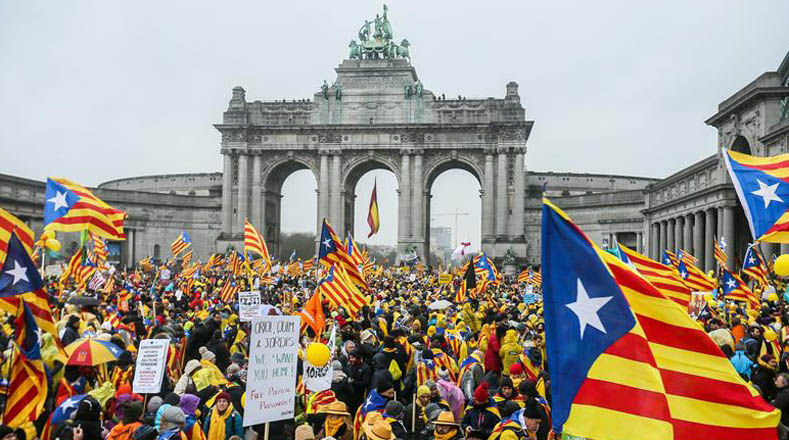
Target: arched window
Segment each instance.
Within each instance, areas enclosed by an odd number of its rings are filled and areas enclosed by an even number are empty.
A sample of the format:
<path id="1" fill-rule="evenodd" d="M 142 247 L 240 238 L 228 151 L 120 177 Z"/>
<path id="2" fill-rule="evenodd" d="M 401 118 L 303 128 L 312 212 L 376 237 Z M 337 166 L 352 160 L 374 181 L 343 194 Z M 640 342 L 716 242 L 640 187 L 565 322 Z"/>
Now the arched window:
<path id="1" fill-rule="evenodd" d="M 153 258 L 157 260 L 160 259 L 160 253 L 161 253 L 159 244 L 155 244 L 154 247 L 153 254 Z"/>
<path id="2" fill-rule="evenodd" d="M 734 140 L 730 148 L 734 151 L 746 154 L 752 154 L 750 146 L 748 141 L 743 135 L 738 135 Z"/>

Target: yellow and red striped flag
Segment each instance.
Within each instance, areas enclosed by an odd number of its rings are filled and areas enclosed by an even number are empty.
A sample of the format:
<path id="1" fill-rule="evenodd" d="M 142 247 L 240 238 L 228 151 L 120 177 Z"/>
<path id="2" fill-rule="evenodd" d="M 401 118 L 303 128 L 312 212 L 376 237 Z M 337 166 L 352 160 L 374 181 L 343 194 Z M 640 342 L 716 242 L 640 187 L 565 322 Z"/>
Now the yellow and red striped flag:
<path id="1" fill-rule="evenodd" d="M 768 270 L 764 262 L 764 259 L 758 250 L 756 245 L 751 245 L 748 249 L 743 260 L 742 273 L 745 273 L 759 285 L 763 288 L 768 287 Z"/>
<path id="2" fill-rule="evenodd" d="M 517 277 L 516 281 L 519 283 L 528 283 L 531 279 L 531 268 L 527 268 L 522 271 Z"/>
<path id="3" fill-rule="evenodd" d="M 44 222 L 46 230 L 73 232 L 80 232 L 86 229 L 98 236 L 114 240 L 125 240 L 125 235 L 123 229 L 127 215 L 124 211 L 113 208 L 98 198 L 87 188 L 62 178 L 48 178 L 45 193 Z"/>
<path id="4" fill-rule="evenodd" d="M 374 182 L 373 192 L 372 190 L 371 197 L 369 207 L 367 220 L 370 230 L 368 237 L 369 238 L 378 232 L 380 227 L 380 222 L 378 206 L 377 197 L 377 178 Z"/>
<path id="5" fill-rule="evenodd" d="M 327 276 L 322 279 L 317 287 L 329 302 L 335 307 L 341 307 L 345 309 L 351 317 L 355 317 L 361 308 L 370 303 L 369 299 L 354 285 L 341 265 L 332 265 L 328 272 Z"/>
<path id="6" fill-rule="evenodd" d="M 722 238 L 719 240 L 714 240 L 714 257 L 718 263 L 720 267 L 725 267 L 728 260 L 728 257 L 725 252 L 725 248 L 726 244 L 724 239 Z"/>
<path id="7" fill-rule="evenodd" d="M 182 232 L 171 245 L 171 251 L 173 256 L 176 256 L 186 249 L 191 245 L 191 239 L 186 231 L 182 231 Z"/>
<path id="8" fill-rule="evenodd" d="M 269 264 L 271 259 L 266 243 L 262 236 L 246 218 L 245 220 L 244 243 L 244 253 L 247 254 L 251 251 L 259 255 Z"/>
<path id="9" fill-rule="evenodd" d="M 678 304 L 687 309 L 691 299 L 691 291 L 673 267 L 668 266 L 653 260 L 625 246 L 618 244 L 621 259 L 629 265 L 667 297 Z"/>
<path id="10" fill-rule="evenodd" d="M 27 252 L 31 255 L 34 242 L 34 233 L 25 223 L 5 210 L 0 207 L 0 263 L 4 262 L 6 258 L 8 243 L 12 232 L 16 231 L 17 237 Z"/>
<path id="11" fill-rule="evenodd" d="M 41 353 L 41 343 L 38 335 L 39 331 L 32 313 L 23 300 L 15 322 L 16 343 L 14 347 L 15 352 L 8 389 L 7 401 L 3 413 L 3 423 L 13 428 L 17 428 L 38 418 L 43 411 L 48 389 L 47 378 Z"/>
<path id="12" fill-rule="evenodd" d="M 182 267 L 188 267 L 191 262 L 191 261 L 193 254 L 193 250 L 190 249 L 190 250 L 183 255 L 182 260 Z"/>
<path id="13" fill-rule="evenodd" d="M 570 435 L 596 439 L 619 439 L 634 438 L 656 440 L 740 439 L 776 439 L 780 412 L 763 400 L 757 391 L 742 379 L 721 349 L 685 311 L 614 255 L 600 249 L 560 210 L 544 200 L 542 226 L 543 266 L 547 275 L 544 285 L 547 358 L 552 382 L 552 419 L 554 431 Z"/>
<path id="14" fill-rule="evenodd" d="M 348 251 L 326 220 L 324 218 L 319 247 L 318 260 L 327 267 L 332 265 L 341 266 L 355 284 L 364 289 L 368 289 L 369 287 L 362 274 L 359 268 L 348 253 Z"/>
<path id="15" fill-rule="evenodd" d="M 219 295 L 223 302 L 227 304 L 231 303 L 235 301 L 236 295 L 241 289 L 240 284 L 235 281 L 231 281 L 230 279 L 226 279 L 223 285 Z"/>

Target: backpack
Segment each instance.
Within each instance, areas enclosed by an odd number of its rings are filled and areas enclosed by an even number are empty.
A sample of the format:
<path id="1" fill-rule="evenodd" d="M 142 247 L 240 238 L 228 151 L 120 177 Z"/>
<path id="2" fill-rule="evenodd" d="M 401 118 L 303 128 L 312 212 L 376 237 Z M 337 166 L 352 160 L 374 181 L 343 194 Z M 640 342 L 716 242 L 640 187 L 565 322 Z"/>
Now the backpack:
<path id="1" fill-rule="evenodd" d="M 399 381 L 402 376 L 402 372 L 398 364 L 395 360 L 391 360 L 388 369 L 394 381 Z"/>

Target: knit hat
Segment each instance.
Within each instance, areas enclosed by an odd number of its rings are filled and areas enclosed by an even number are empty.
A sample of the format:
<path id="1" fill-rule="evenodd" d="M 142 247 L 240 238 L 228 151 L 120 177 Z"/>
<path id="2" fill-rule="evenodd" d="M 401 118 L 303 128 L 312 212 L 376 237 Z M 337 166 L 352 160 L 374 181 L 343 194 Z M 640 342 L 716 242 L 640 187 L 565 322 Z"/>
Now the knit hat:
<path id="1" fill-rule="evenodd" d="M 199 361 L 195 359 L 190 359 L 186 364 L 184 368 L 184 374 L 186 375 L 190 375 L 195 370 L 201 366 Z"/>
<path id="2" fill-rule="evenodd" d="M 236 353 L 231 354 L 230 358 L 231 362 L 242 366 L 246 359 L 245 358 L 243 354 L 239 352 L 234 352 Z"/>
<path id="3" fill-rule="evenodd" d="M 417 398 L 422 396 L 425 395 L 430 395 L 430 388 L 424 385 L 422 385 L 418 387 L 417 392 Z"/>
<path id="4" fill-rule="evenodd" d="M 200 347 L 198 351 L 199 351 L 202 360 L 212 361 L 216 358 L 215 354 L 203 346 L 204 347 Z"/>
<path id="5" fill-rule="evenodd" d="M 511 378 L 507 377 L 504 377 L 500 380 L 499 385 L 499 389 L 503 388 L 504 387 L 508 387 L 513 388 L 513 382 Z"/>
<path id="6" fill-rule="evenodd" d="M 217 394 L 214 401 L 217 402 L 221 399 L 223 399 L 229 402 L 231 402 L 231 398 L 230 394 L 226 391 L 221 391 L 221 392 Z"/>
<path id="7" fill-rule="evenodd" d="M 294 440 L 315 440 L 315 435 L 313 430 L 311 426 L 307 424 L 304 424 L 299 426 L 295 429 Z"/>
<path id="8" fill-rule="evenodd" d="M 489 400 L 488 386 L 488 382 L 482 382 L 475 390 L 473 394 L 473 399 L 478 402 L 485 402 Z"/>
<path id="9" fill-rule="evenodd" d="M 163 399 L 159 396 L 154 396 L 149 399 L 149 400 L 147 404 L 147 408 L 146 408 L 148 413 L 156 413 L 163 403 Z"/>
<path id="10" fill-rule="evenodd" d="M 168 404 L 169 404 L 173 406 L 178 406 L 180 402 L 180 396 L 175 393 L 171 392 L 166 394 L 163 401 Z"/>
<path id="11" fill-rule="evenodd" d="M 200 403 L 200 398 L 192 394 L 187 394 L 182 395 L 180 400 L 179 407 L 183 410 L 186 415 L 195 415 L 195 412 L 198 407 Z"/>
<path id="12" fill-rule="evenodd" d="M 443 367 L 439 367 L 437 374 L 438 378 L 446 381 L 450 379 L 450 373 L 448 369 L 442 366 Z"/>
<path id="13" fill-rule="evenodd" d="M 241 370 L 241 367 L 237 364 L 233 363 L 228 366 L 226 371 L 228 377 L 238 374 Z"/>
<path id="14" fill-rule="evenodd" d="M 520 375 L 524 374 L 523 367 L 518 361 L 510 366 L 510 372 L 509 370 L 510 375 L 520 376 Z"/>
<path id="15" fill-rule="evenodd" d="M 129 401 L 124 404 L 123 413 L 123 417 L 122 419 L 124 424 L 132 423 L 140 419 L 142 415 L 143 411 L 143 407 L 142 402 L 136 401 Z"/>
<path id="16" fill-rule="evenodd" d="M 388 402 L 385 407 L 385 413 L 391 417 L 396 418 L 400 416 L 403 412 L 405 408 L 400 402 L 392 400 Z"/>
<path id="17" fill-rule="evenodd" d="M 379 393 L 377 394 L 382 394 L 387 391 L 394 388 L 392 381 L 387 378 L 383 378 L 385 379 L 380 380 L 375 390 Z"/>
<path id="18" fill-rule="evenodd" d="M 183 427 L 186 422 L 186 418 L 184 413 L 179 407 L 171 406 L 165 409 L 162 413 L 160 421 L 160 431 L 167 430 L 174 426 Z"/>

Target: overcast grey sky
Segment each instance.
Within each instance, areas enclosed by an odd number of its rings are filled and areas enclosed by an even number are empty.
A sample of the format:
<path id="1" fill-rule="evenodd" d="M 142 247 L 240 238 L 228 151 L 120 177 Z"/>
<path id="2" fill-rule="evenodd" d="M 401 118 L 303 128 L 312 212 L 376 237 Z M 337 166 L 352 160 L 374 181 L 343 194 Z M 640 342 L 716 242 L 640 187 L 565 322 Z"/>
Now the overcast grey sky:
<path id="1" fill-rule="evenodd" d="M 220 171 L 219 136 L 211 124 L 219 122 L 233 86 L 244 86 L 249 100 L 310 98 L 344 57 L 362 21 L 380 11 L 381 1 L 134 1 L 0 1 L 0 145 L 5 156 L 0 172 L 42 180 L 48 175 L 63 176 L 91 186 L 118 177 L 164 173 Z M 528 118 L 536 121 L 527 154 L 527 169 L 665 176 L 715 151 L 716 134 L 702 121 L 715 112 L 716 105 L 763 72 L 775 69 L 789 48 L 789 1 L 598 1 L 594 2 L 390 0 L 389 15 L 396 39 L 409 39 L 414 66 L 426 87 L 438 93 L 472 97 L 503 96 L 506 82 L 517 81 Z M 434 189 L 433 212 L 475 211 L 473 216 L 461 218 L 461 234 L 479 243 L 479 202 L 476 180 L 461 171 L 443 174 Z M 287 198 L 314 197 L 314 179 L 301 172 L 286 183 L 284 230 L 314 230 L 314 212 Z M 380 241 L 391 243 L 396 238 L 394 184 L 379 171 L 379 197 L 386 216 Z M 375 173 L 369 173 L 358 186 L 357 234 L 362 237 L 371 182 Z M 453 216 L 438 217 L 435 223 L 454 224 Z"/>

